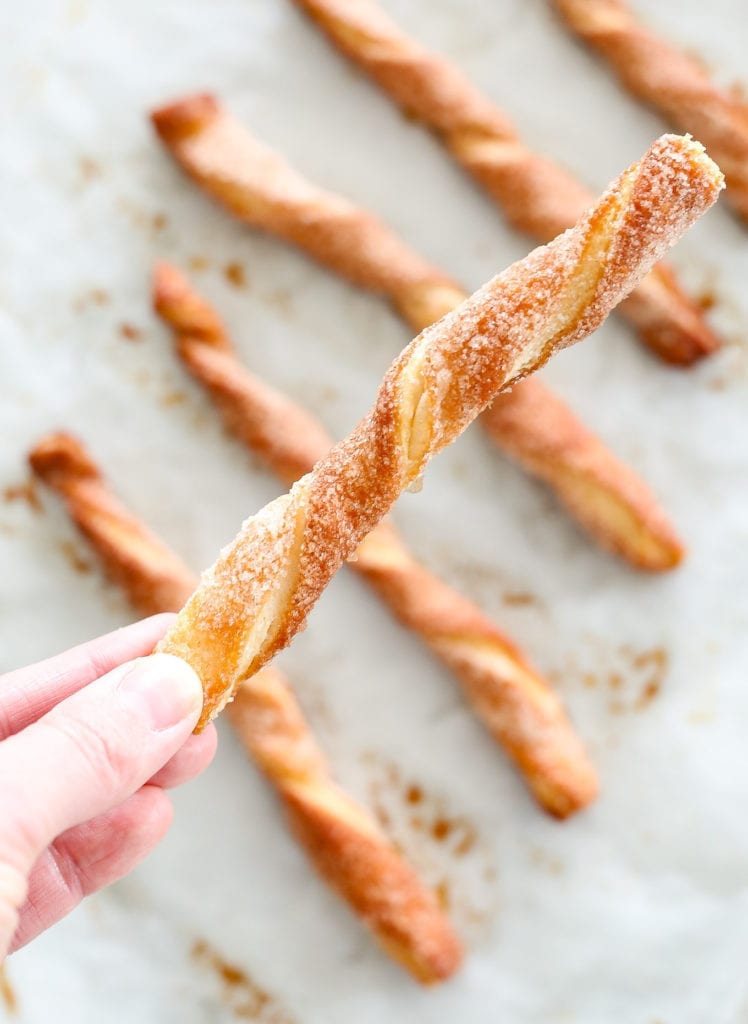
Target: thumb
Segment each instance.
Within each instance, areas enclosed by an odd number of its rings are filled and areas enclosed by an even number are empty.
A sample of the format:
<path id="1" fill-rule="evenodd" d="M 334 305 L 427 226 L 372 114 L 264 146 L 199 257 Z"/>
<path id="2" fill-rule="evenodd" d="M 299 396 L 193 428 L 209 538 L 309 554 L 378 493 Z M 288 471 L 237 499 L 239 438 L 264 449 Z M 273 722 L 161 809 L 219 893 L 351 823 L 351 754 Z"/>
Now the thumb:
<path id="1" fill-rule="evenodd" d="M 0 875 L 26 875 L 41 852 L 63 831 L 108 811 L 126 799 L 152 777 L 187 740 L 199 717 L 203 695 L 198 677 L 185 662 L 171 655 L 157 654 L 122 665 L 64 701 L 31 726 L 0 744 Z"/>

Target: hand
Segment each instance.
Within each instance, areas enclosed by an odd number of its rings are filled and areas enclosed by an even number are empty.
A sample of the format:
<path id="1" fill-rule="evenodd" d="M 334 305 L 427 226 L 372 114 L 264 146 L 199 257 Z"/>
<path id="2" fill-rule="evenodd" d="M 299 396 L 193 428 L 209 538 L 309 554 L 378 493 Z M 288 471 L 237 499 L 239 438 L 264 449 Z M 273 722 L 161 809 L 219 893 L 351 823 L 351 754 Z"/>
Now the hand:
<path id="1" fill-rule="evenodd" d="M 44 662 L 0 677 L 0 961 L 72 910 L 82 898 L 125 875 L 159 843 L 170 825 L 173 807 L 163 790 L 191 779 L 208 765 L 215 751 L 216 733 L 211 725 L 198 736 L 191 736 L 202 706 L 202 693 L 198 677 L 184 661 L 165 653 L 130 661 L 151 652 L 173 618 L 162 614 L 105 636 Z"/>

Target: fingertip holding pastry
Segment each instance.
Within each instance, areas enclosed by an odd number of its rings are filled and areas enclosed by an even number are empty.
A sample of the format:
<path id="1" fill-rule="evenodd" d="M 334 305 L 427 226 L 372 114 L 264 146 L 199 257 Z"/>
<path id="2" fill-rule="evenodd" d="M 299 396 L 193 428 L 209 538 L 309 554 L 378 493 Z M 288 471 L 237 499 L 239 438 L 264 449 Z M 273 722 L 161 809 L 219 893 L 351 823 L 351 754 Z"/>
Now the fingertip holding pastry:
<path id="1" fill-rule="evenodd" d="M 448 977 L 461 963 L 462 947 L 450 923 L 431 892 L 378 827 L 371 815 L 337 786 L 284 676 L 268 667 L 239 688 L 228 716 L 245 749 L 276 791 L 287 812 L 291 828 L 322 877 L 350 905 L 386 951 L 422 983 L 431 984 Z M 64 496 L 70 515 L 93 546 L 106 572 L 123 590 L 136 612 L 178 610 L 197 582 L 175 553 L 117 501 L 86 448 L 68 433 L 44 438 L 33 451 L 54 454 L 60 447 L 87 467 L 87 480 L 95 486 L 80 485 L 79 477 L 58 470 L 46 481 Z M 207 765 L 215 747 L 215 731 L 211 728 L 196 735 L 150 780 L 157 786 L 169 787 L 181 784 Z M 46 463 L 38 458 L 33 461 L 42 471 Z"/>

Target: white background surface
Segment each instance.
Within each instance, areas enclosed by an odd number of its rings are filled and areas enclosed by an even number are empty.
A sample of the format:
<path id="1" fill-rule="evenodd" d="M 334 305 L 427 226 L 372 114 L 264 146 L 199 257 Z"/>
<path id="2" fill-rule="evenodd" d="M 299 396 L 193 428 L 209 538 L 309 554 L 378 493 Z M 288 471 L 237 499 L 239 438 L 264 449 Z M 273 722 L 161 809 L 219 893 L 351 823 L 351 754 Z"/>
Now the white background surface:
<path id="1" fill-rule="evenodd" d="M 500 620 L 558 685 L 599 767 L 604 792 L 594 809 L 563 826 L 546 820 L 461 701 L 452 681 L 349 574 L 340 573 L 313 616 L 309 629 L 282 658 L 342 781 L 363 799 L 384 801 L 394 817 L 396 837 L 430 880 L 446 882 L 469 953 L 462 975 L 443 988 L 424 993 L 383 957 L 345 907 L 319 883 L 285 831 L 273 798 L 224 727 L 217 761 L 206 776 L 176 795 L 177 820 L 167 841 L 136 875 L 99 896 L 7 965 L 23 1022 L 209 1022 L 253 1018 L 246 992 L 226 992 L 214 971 L 189 956 L 194 941 L 204 939 L 276 997 L 253 1019 L 304 1024 L 373 1024 L 382 1020 L 532 1024 L 744 1024 L 748 1019 L 748 790 L 746 662 L 748 312 L 746 235 L 723 204 L 680 245 L 673 258 L 695 290 L 716 288 L 727 350 L 693 373 L 658 366 L 618 320 L 551 365 L 546 375 L 600 433 L 653 483 L 690 543 L 688 564 L 668 579 L 643 578 L 591 548 L 546 496 L 471 431 L 430 467 L 423 494 L 403 498 L 396 517 L 421 557 Z M 33 1 L 0 10 L 0 51 L 5 74 L 0 247 L 0 486 L 24 480 L 24 454 L 46 429 L 65 427 L 85 438 L 120 495 L 198 569 L 208 563 L 244 517 L 279 490 L 221 431 L 206 400 L 184 376 L 149 308 L 148 275 L 154 258 L 208 261 L 195 280 L 226 316 L 248 365 L 305 402 L 339 435 L 366 409 L 380 375 L 408 334 L 380 301 L 357 292 L 278 243 L 237 226 L 183 180 L 150 133 L 145 110 L 185 92 L 208 88 L 311 177 L 368 205 L 459 279 L 474 287 L 528 249 L 428 135 L 402 119 L 284 0 Z M 525 137 L 602 187 L 662 131 L 553 20 L 540 0 L 387 0 L 405 28 L 450 55 L 515 117 Z M 55 501 L 44 497 L 44 515 L 17 501 L 0 507 L 0 670 L 30 662 L 130 619 L 125 601 L 98 574 L 73 571 L 68 546 L 92 562 Z M 698 51 L 726 83 L 743 73 L 748 29 L 742 0 L 666 1 L 649 14 L 671 37 Z M 412 782 L 424 787 L 426 824 L 439 814 L 469 820 L 479 839 L 465 858 L 409 823 L 404 790 Z M 633 665 L 638 654 L 662 648 L 669 658 L 661 692 L 644 710 L 634 710 L 649 675 Z M 223 275 L 232 260 L 244 266 L 248 285 L 238 290 Z M 125 321 L 141 330 L 143 339 L 128 344 L 118 330 Z M 530 605 L 511 604 L 516 592 L 534 595 Z"/>

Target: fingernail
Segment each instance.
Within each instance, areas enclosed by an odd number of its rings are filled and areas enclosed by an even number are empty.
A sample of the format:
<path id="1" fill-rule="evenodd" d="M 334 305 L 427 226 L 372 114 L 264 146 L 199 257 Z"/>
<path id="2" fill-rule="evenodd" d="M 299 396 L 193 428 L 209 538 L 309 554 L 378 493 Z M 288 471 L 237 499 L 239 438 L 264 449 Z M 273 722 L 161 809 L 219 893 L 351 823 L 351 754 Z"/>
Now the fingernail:
<path id="1" fill-rule="evenodd" d="M 189 717 L 196 717 L 202 705 L 203 697 L 201 684 L 195 672 L 185 661 L 172 655 L 159 653 L 136 660 L 122 678 L 117 687 L 118 697 L 146 720 L 151 730 L 159 732 L 169 729 Z"/>

